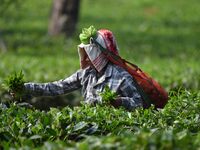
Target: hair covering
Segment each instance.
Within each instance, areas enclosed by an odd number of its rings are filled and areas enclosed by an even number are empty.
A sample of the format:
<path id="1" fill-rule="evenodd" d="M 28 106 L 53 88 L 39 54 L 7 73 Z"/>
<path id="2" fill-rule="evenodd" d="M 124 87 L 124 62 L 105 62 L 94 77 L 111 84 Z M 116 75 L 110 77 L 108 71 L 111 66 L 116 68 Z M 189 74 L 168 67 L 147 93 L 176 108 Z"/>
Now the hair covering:
<path id="1" fill-rule="evenodd" d="M 112 32 L 106 29 L 102 29 L 98 31 L 98 35 L 96 39 L 97 42 L 106 49 L 107 49 L 117 55 L 119 55 L 117 44 L 114 36 Z"/>
<path id="2" fill-rule="evenodd" d="M 119 55 L 118 50 L 118 49 L 115 38 L 112 32 L 106 29 L 101 29 L 100 31 L 99 29 L 95 38 L 91 37 L 90 40 L 90 44 L 85 44 L 81 43 L 78 47 L 79 56 L 80 60 L 80 65 L 82 69 L 86 68 L 87 67 L 92 63 L 96 70 L 99 72 L 105 67 L 109 60 L 106 58 L 100 49 L 100 47 L 93 42 L 94 40 L 98 43 L 104 48 L 107 49 L 117 55 Z"/>

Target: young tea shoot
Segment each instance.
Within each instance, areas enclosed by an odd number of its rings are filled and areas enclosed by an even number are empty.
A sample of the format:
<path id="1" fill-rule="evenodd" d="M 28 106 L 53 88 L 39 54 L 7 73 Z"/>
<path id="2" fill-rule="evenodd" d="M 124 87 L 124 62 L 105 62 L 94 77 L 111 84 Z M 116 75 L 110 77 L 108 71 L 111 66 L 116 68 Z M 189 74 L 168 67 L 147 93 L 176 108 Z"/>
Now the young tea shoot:
<path id="1" fill-rule="evenodd" d="M 21 95 L 23 91 L 25 81 L 24 83 L 24 75 L 22 71 L 18 72 L 14 72 L 14 73 L 10 75 L 5 79 L 4 88 L 10 92 L 13 92 L 18 95 Z"/>
<path id="2" fill-rule="evenodd" d="M 79 37 L 81 41 L 81 43 L 85 44 L 89 44 L 90 42 L 90 38 L 96 36 L 97 32 L 97 30 L 93 27 L 95 26 L 91 26 L 88 28 L 84 28 L 83 27 L 82 32 L 79 36 Z"/>
<path id="3" fill-rule="evenodd" d="M 108 103 L 115 100 L 117 97 L 117 93 L 112 91 L 111 90 L 108 86 L 109 85 L 106 85 L 104 90 L 101 94 L 100 92 L 100 96 L 102 97 L 103 102 Z"/>

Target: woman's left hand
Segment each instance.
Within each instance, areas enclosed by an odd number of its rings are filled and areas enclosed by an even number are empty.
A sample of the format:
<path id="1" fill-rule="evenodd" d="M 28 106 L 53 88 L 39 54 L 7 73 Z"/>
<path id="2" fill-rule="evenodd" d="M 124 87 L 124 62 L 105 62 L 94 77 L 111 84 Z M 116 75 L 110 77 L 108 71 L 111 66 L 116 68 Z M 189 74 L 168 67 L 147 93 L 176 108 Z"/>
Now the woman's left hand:
<path id="1" fill-rule="evenodd" d="M 119 108 L 122 104 L 122 100 L 120 98 L 116 98 L 116 99 L 110 102 L 110 104 L 116 108 Z"/>

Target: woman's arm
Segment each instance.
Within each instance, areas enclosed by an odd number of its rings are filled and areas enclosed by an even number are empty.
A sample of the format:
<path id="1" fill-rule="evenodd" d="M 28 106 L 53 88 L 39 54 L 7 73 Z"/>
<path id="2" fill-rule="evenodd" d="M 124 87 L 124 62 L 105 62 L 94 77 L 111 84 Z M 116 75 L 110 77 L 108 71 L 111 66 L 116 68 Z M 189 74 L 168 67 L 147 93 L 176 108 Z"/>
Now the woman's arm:
<path id="1" fill-rule="evenodd" d="M 35 97 L 40 96 L 55 96 L 65 94 L 75 90 L 81 88 L 80 80 L 81 74 L 81 70 L 80 70 L 73 74 L 69 77 L 65 79 L 53 82 L 45 83 L 25 83 L 24 85 L 25 89 L 25 93 L 27 94 Z"/>

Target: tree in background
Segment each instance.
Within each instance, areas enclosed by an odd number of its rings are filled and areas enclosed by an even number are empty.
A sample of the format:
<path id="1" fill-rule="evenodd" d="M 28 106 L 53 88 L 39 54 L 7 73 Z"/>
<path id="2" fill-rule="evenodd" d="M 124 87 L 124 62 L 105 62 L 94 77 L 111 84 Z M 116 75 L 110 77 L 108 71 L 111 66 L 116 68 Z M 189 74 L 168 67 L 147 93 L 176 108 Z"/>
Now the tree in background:
<path id="1" fill-rule="evenodd" d="M 53 6 L 52 10 L 51 15 L 48 32 L 49 34 L 54 36 L 55 35 L 64 34 L 69 37 L 70 36 L 72 36 L 75 31 L 77 22 L 78 20 L 79 12 L 80 0 L 54 0 L 53 2 Z"/>

